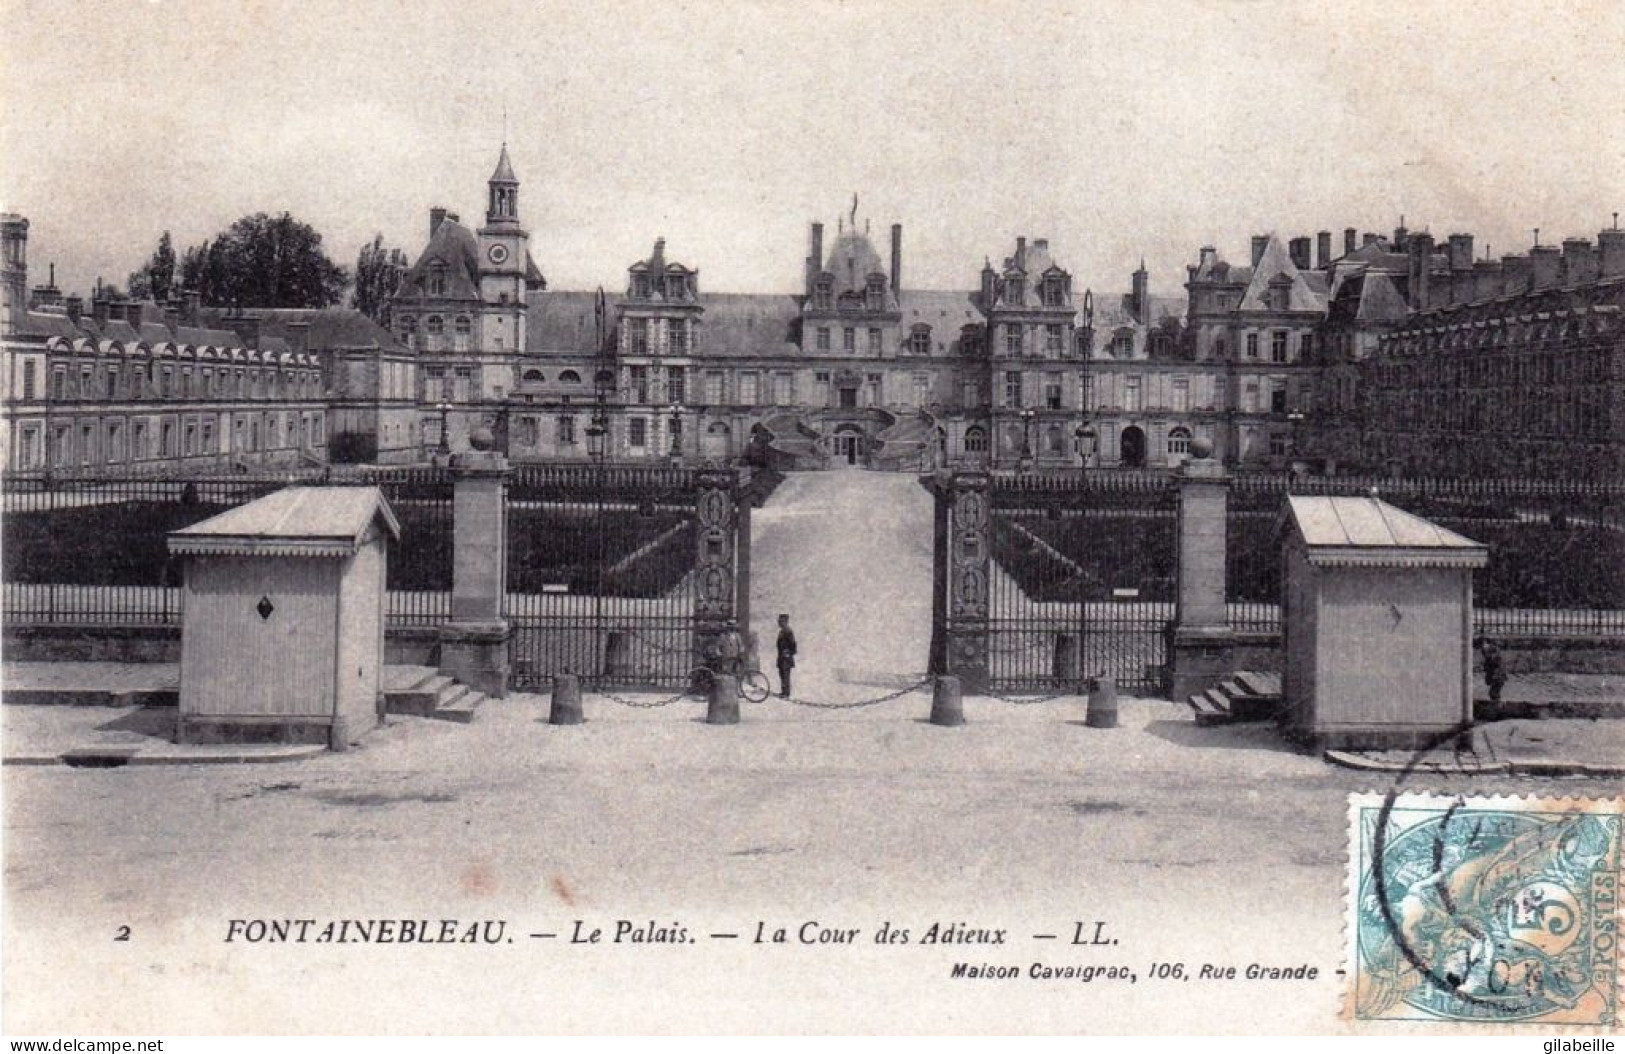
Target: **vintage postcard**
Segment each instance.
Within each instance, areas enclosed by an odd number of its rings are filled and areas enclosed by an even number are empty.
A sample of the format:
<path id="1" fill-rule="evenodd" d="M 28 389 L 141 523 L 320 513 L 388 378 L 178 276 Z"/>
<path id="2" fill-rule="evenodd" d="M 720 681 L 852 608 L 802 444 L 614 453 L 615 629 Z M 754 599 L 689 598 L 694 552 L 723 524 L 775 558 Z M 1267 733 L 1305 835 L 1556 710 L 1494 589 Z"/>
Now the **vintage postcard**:
<path id="1" fill-rule="evenodd" d="M 0 0 L 0 625 L 0 1028 L 21 1037 L 657 1033 L 1451 1035 L 1617 1033 L 1625 684 L 1625 8 L 1612 3 L 1382 4 L 680 0 L 665 3 Z"/>

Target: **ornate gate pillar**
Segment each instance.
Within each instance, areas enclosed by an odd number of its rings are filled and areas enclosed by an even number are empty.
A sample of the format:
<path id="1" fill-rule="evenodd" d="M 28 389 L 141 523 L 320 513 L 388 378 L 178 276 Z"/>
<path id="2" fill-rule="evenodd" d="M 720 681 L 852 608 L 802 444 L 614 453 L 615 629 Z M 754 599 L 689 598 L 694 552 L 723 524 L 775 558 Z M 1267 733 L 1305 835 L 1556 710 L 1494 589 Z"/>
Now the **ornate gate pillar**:
<path id="1" fill-rule="evenodd" d="M 451 473 L 454 483 L 454 557 L 451 619 L 439 627 L 439 671 L 494 698 L 506 698 L 510 669 L 510 625 L 504 616 L 507 553 L 505 491 L 510 468 L 505 458 L 481 445 L 451 458 Z"/>
<path id="2" fill-rule="evenodd" d="M 701 469 L 696 474 L 696 546 L 694 617 L 695 665 L 704 664 L 713 644 L 737 616 L 738 586 L 736 571 L 739 523 L 737 474 L 730 469 Z"/>
<path id="3" fill-rule="evenodd" d="M 987 690 L 989 678 L 989 588 L 992 541 L 991 479 L 984 471 L 957 472 L 950 481 L 947 542 L 948 634 L 946 664 L 948 672 L 958 676 L 966 693 L 979 694 Z"/>
<path id="4" fill-rule="evenodd" d="M 1176 702 L 1216 685 L 1234 672 L 1231 649 L 1233 641 L 1226 601 L 1226 570 L 1228 479 L 1221 464 L 1211 457 L 1211 442 L 1200 438 L 1192 443 L 1192 457 L 1179 469 L 1179 509 L 1177 525 L 1177 615 L 1166 631 L 1165 693 Z"/>

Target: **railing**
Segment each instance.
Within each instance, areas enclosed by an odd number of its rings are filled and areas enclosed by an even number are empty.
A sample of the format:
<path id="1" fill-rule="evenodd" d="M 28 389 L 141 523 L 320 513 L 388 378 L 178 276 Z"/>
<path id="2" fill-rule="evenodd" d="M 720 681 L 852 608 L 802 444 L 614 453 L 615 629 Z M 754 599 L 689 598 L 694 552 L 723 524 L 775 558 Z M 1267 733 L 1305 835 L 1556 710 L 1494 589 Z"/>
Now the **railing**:
<path id="1" fill-rule="evenodd" d="M 1577 481 L 1494 478 L 1462 480 L 1371 477 L 1305 477 L 1248 475 L 1235 477 L 1230 483 L 1227 531 L 1227 600 L 1235 630 L 1279 632 L 1280 548 L 1277 530 L 1288 495 L 1375 496 L 1490 548 L 1488 565 L 1474 575 L 1474 631 L 1494 636 L 1625 636 L 1625 484 Z"/>

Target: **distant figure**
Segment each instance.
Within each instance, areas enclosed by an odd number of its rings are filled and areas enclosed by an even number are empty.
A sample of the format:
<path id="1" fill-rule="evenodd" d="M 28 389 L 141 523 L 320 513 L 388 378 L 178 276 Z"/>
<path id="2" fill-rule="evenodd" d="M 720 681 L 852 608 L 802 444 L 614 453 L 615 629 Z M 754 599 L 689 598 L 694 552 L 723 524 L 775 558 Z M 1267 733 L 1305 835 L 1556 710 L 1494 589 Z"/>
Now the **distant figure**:
<path id="1" fill-rule="evenodd" d="M 737 677 L 741 674 L 744 654 L 744 643 L 735 624 L 730 622 L 724 632 L 719 635 L 712 647 L 712 667 L 716 673 Z"/>
<path id="2" fill-rule="evenodd" d="M 1479 647 L 1483 657 L 1483 667 L 1484 677 L 1489 690 L 1490 701 L 1495 704 L 1500 701 L 1502 690 L 1507 680 L 1507 676 L 1503 658 L 1497 645 L 1489 638 L 1480 638 Z"/>
<path id="3" fill-rule="evenodd" d="M 780 697 L 789 699 L 791 690 L 791 682 L 797 648 L 796 638 L 790 626 L 790 618 L 788 614 L 780 614 L 777 619 L 779 629 L 776 642 L 777 660 L 777 668 L 781 684 Z"/>

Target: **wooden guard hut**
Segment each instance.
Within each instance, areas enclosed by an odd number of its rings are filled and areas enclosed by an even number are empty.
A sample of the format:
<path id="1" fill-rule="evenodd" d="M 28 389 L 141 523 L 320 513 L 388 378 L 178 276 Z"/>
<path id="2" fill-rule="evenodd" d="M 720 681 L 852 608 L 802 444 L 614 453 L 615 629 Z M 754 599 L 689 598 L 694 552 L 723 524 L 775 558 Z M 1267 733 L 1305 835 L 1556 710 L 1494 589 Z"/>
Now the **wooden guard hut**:
<path id="1" fill-rule="evenodd" d="M 382 711 L 386 569 L 389 542 L 399 539 L 401 526 L 377 487 L 289 487 L 168 535 L 171 552 L 186 559 L 178 740 L 255 739 L 329 743 L 336 750 L 377 725 Z"/>
<path id="2" fill-rule="evenodd" d="M 1282 621 L 1285 651 L 1282 722 L 1288 733 L 1328 747 L 1355 748 L 1419 747 L 1470 724 L 1472 717 L 1472 570 L 1487 563 L 1487 547 L 1373 497 L 1292 497 L 1280 523 L 1283 545 Z"/>

